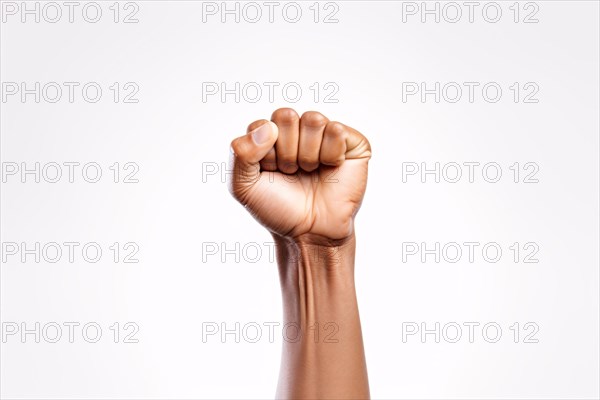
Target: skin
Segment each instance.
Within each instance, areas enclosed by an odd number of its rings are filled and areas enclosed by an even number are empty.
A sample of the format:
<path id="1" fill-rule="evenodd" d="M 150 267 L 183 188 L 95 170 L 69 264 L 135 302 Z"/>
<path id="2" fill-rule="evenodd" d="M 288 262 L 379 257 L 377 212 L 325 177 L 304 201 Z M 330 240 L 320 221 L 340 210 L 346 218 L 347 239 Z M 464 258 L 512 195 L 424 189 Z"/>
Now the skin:
<path id="1" fill-rule="evenodd" d="M 368 379 L 354 281 L 355 236 L 354 219 L 360 207 L 366 188 L 371 147 L 367 139 L 358 131 L 338 122 L 330 121 L 318 112 L 306 112 L 300 117 L 293 109 L 283 108 L 273 112 L 271 120 L 258 120 L 250 124 L 245 135 L 235 139 L 231 144 L 233 173 L 229 182 L 230 193 L 274 236 L 283 298 L 284 326 L 292 326 L 284 332 L 288 340 L 284 340 L 277 398 L 369 399 Z"/>

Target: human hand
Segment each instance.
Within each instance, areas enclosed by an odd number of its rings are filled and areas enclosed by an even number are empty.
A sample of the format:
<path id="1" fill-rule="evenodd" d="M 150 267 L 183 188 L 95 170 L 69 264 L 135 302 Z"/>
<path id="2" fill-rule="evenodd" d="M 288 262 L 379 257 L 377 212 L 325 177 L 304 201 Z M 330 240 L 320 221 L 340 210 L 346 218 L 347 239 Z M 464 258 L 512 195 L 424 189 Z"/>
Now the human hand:
<path id="1" fill-rule="evenodd" d="M 353 220 L 360 207 L 366 187 L 371 148 L 367 139 L 359 132 L 341 123 L 330 121 L 318 112 L 306 112 L 301 117 L 291 108 L 281 108 L 274 112 L 270 121 L 258 120 L 248 125 L 247 134 L 236 139 L 231 143 L 233 172 L 228 185 L 232 194 L 264 226 L 276 235 L 296 239 L 304 237 L 328 241 L 338 241 L 353 236 Z"/>

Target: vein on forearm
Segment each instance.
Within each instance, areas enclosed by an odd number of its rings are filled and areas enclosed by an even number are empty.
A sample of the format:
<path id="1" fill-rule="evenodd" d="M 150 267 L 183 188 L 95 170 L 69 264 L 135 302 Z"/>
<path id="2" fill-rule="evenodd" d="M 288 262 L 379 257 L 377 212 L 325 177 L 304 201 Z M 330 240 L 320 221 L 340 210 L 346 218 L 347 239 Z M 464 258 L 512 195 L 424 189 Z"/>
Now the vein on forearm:
<path id="1" fill-rule="evenodd" d="M 350 240 L 339 246 L 324 246 L 319 244 L 298 242 L 287 240 L 278 240 L 277 245 L 278 264 L 283 297 L 285 318 L 289 321 L 306 323 L 319 322 L 317 318 L 328 317 L 334 317 L 344 313 L 343 305 L 355 305 L 354 274 L 354 241 Z"/>

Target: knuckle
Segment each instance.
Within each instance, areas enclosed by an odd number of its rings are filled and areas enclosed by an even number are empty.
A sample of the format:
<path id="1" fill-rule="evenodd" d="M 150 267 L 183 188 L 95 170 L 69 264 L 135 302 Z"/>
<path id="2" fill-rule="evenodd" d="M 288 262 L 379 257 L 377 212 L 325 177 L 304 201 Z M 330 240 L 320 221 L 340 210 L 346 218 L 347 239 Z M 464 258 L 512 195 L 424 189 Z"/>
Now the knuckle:
<path id="1" fill-rule="evenodd" d="M 344 138 L 345 132 L 346 132 L 345 127 L 342 123 L 336 121 L 332 121 L 327 125 L 326 132 L 329 135 L 333 138 L 337 139 L 341 139 Z"/>
<path id="2" fill-rule="evenodd" d="M 231 141 L 230 146 L 231 149 L 234 154 L 235 155 L 239 155 L 240 150 L 239 139 L 240 138 L 236 138 Z"/>
<path id="3" fill-rule="evenodd" d="M 230 147 L 234 155 L 235 156 L 240 158 L 243 159 L 247 153 L 245 143 L 242 139 L 244 137 L 240 137 L 235 139 L 231 142 Z"/>
<path id="4" fill-rule="evenodd" d="M 302 170 L 306 171 L 307 172 L 312 172 L 314 171 L 318 168 L 319 164 L 304 164 L 302 165 L 301 166 Z"/>
<path id="5" fill-rule="evenodd" d="M 272 120 L 277 123 L 290 124 L 297 122 L 299 120 L 299 116 L 295 110 L 291 108 L 280 108 L 273 112 L 272 116 Z"/>
<path id="6" fill-rule="evenodd" d="M 298 158 L 298 162 L 302 165 L 312 165 L 318 163 L 318 158 L 306 155 L 299 155 Z"/>
<path id="7" fill-rule="evenodd" d="M 280 170 L 286 173 L 295 173 L 298 169 L 298 165 L 294 162 L 290 162 L 282 161 L 277 163 Z"/>
<path id="8" fill-rule="evenodd" d="M 276 164 L 275 160 L 262 160 L 260 163 L 261 168 L 262 168 L 269 171 L 273 171 L 277 169 L 277 162 Z"/>
<path id="9" fill-rule="evenodd" d="M 247 132 L 250 132 L 263 125 L 268 122 L 266 119 L 259 119 L 261 120 L 257 120 L 248 125 L 247 130 Z"/>
<path id="10" fill-rule="evenodd" d="M 327 124 L 328 120 L 324 115 L 318 112 L 314 111 L 307 111 L 302 115 L 301 120 L 302 125 L 305 126 L 315 128 L 321 127 Z"/>
<path id="11" fill-rule="evenodd" d="M 278 163 L 295 163 L 296 161 L 296 156 L 290 153 L 283 153 L 283 154 L 279 152 L 277 155 L 277 159 Z"/>
<path id="12" fill-rule="evenodd" d="M 332 167 L 339 167 L 343 164 L 344 160 L 339 158 L 334 158 L 336 159 L 324 159 L 320 161 L 325 165 Z"/>

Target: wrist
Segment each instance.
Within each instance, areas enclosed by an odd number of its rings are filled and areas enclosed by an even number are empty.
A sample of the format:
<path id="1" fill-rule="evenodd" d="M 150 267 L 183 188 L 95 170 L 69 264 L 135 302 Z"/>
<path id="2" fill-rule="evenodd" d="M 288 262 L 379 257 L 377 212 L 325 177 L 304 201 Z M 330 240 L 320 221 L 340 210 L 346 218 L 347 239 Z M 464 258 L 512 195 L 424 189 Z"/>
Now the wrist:
<path id="1" fill-rule="evenodd" d="M 353 235 L 341 241 L 312 236 L 305 235 L 294 238 L 275 237 L 276 250 L 283 300 L 285 322 L 293 322 L 301 325 L 305 324 L 335 322 L 345 313 L 356 307 L 356 301 L 354 276 L 355 239 Z"/>
<path id="2" fill-rule="evenodd" d="M 277 397 L 296 397 L 319 398 L 369 398 L 369 393 L 360 322 L 354 280 L 355 235 L 340 241 L 305 235 L 297 238 L 275 237 L 276 248 L 283 300 L 284 325 L 286 329 L 284 335 L 284 352 L 282 358 L 282 369 Z M 309 371 L 306 375 L 292 378 L 291 371 L 301 369 Z M 337 385 L 341 371 L 345 378 L 344 383 Z"/>
<path id="3" fill-rule="evenodd" d="M 356 240 L 354 234 L 342 239 L 333 239 L 313 234 L 305 234 L 294 237 L 284 237 L 273 233 L 278 264 L 282 275 L 289 275 L 292 271 L 305 270 L 310 273 L 305 278 L 326 283 L 335 283 L 336 278 L 354 278 L 354 264 Z"/>
<path id="4" fill-rule="evenodd" d="M 283 236 L 272 232 L 276 244 L 283 244 L 294 245 L 298 247 L 315 246 L 338 248 L 345 248 L 350 243 L 355 241 L 354 229 L 352 229 L 351 234 L 345 237 L 337 239 L 313 233 L 307 233 L 296 236 Z"/>

